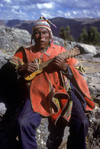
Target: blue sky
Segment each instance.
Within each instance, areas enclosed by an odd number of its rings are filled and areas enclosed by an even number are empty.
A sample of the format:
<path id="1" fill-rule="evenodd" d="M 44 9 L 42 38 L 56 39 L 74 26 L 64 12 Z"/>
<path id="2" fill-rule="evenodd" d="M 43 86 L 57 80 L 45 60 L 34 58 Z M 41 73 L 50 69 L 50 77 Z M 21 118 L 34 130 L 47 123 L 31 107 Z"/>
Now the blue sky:
<path id="1" fill-rule="evenodd" d="M 0 20 L 10 20 L 14 19 L 27 20 L 36 20 L 41 16 L 43 16 L 49 19 L 50 18 L 58 17 L 73 18 L 100 18 L 100 0 L 0 0 Z"/>

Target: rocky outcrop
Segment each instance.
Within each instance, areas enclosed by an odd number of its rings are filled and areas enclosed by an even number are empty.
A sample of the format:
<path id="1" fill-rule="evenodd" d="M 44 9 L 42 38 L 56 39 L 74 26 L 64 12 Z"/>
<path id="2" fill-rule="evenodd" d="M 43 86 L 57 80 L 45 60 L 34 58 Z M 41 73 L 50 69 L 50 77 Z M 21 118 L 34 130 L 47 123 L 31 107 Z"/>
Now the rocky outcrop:
<path id="1" fill-rule="evenodd" d="M 76 46 L 79 47 L 79 48 L 81 52 L 81 54 L 86 54 L 84 53 L 88 54 L 92 54 L 94 55 L 98 52 L 96 52 L 96 48 L 92 45 L 88 45 L 86 44 L 74 42 L 68 41 L 64 41 L 63 39 L 55 37 L 53 37 L 54 43 L 55 44 L 62 46 L 64 46 L 67 50 L 72 48 Z"/>
<path id="2" fill-rule="evenodd" d="M 1 26 L 0 29 L 0 49 L 4 52 L 8 52 L 6 53 L 10 52 L 13 52 L 17 50 L 21 45 L 29 45 L 31 40 L 31 35 L 27 32 L 29 31 L 23 30 L 21 30 L 16 28 L 12 28 Z"/>
<path id="3" fill-rule="evenodd" d="M 95 110 L 87 115 L 90 123 L 90 125 L 86 141 L 87 143 L 87 149 L 96 149 L 100 148 L 100 47 L 95 47 L 91 45 L 87 45 L 74 42 L 65 41 L 62 39 L 55 37 L 53 37 L 54 43 L 55 44 L 60 45 L 64 47 L 68 50 L 74 47 L 74 46 L 78 46 L 81 52 L 81 55 L 76 56 L 76 59 L 80 62 L 81 62 L 84 67 L 87 77 L 87 83 L 89 87 L 90 92 L 92 99 L 96 102 L 96 106 Z M 23 30 L 11 28 L 0 27 L 0 69 L 15 52 L 20 46 L 26 46 L 30 44 L 30 40 L 31 36 L 28 32 Z M 55 134 L 57 134 L 58 130 L 51 128 L 54 131 L 52 132 L 48 131 L 48 125 L 49 127 L 48 120 L 49 119 L 46 119 L 42 118 L 41 124 L 38 128 L 36 134 L 38 146 L 38 149 L 46 149 L 46 141 L 49 145 L 50 142 L 48 138 L 52 137 L 53 139 L 55 138 Z M 63 140 L 59 148 L 60 149 L 64 149 L 64 148 L 66 145 L 67 140 L 69 133 L 69 129 L 70 128 L 66 127 L 64 133 Z M 1 116 L 3 115 L 6 110 L 6 107 L 2 104 L 0 104 L 1 108 Z M 6 134 L 5 138 L 7 136 Z M 33 43 L 34 45 L 34 40 Z M 12 123 L 9 125 L 10 126 Z M 2 138 L 4 137 L 3 135 Z M 4 108 L 4 112 L 3 110 Z M 12 122 L 12 118 L 11 121 Z M 1 126 L 0 128 L 1 130 Z"/>
<path id="4" fill-rule="evenodd" d="M 20 46 L 29 46 L 31 41 L 31 35 L 27 32 L 29 31 L 23 30 L 22 30 L 15 28 L 16 29 L 7 27 L 1 26 L 0 27 L 0 69 L 3 65 L 3 64 L 7 62 L 7 61 L 15 52 Z"/>

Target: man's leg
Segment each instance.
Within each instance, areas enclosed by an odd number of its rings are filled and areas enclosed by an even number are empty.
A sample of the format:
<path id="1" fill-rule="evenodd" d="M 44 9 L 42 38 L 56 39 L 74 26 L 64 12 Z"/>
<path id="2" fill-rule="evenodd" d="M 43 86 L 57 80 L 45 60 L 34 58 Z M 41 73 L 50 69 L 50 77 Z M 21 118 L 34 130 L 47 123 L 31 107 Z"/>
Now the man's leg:
<path id="1" fill-rule="evenodd" d="M 76 95 L 75 95 L 73 91 L 72 90 L 71 100 L 73 101 L 73 105 L 71 118 L 69 126 L 70 126 L 70 134 L 68 138 L 67 149 L 86 149 L 85 137 L 86 137 L 88 130 L 89 123 L 87 118 L 82 107 L 80 102 Z"/>
<path id="2" fill-rule="evenodd" d="M 39 114 L 34 112 L 33 111 L 31 107 L 31 103 L 29 99 L 26 100 L 28 101 L 26 101 L 24 106 L 17 120 L 17 124 L 18 130 L 19 138 L 22 148 L 23 149 L 37 149 L 37 145 L 35 136 L 36 130 L 36 129 L 39 125 L 41 120 L 41 118 Z"/>
<path id="3" fill-rule="evenodd" d="M 57 148 L 61 145 L 63 138 L 65 126 L 62 125 L 62 127 L 55 127 L 50 118 L 49 120 L 49 124 L 48 129 L 50 132 L 50 133 L 47 140 L 47 144 L 46 145 L 48 149 L 59 149 Z"/>

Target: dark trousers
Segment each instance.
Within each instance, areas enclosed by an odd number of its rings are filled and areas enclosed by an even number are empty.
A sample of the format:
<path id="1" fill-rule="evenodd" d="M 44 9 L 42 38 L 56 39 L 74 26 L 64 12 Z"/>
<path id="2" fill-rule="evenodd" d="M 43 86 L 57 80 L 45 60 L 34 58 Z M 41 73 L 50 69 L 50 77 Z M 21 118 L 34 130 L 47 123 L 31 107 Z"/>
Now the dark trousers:
<path id="1" fill-rule="evenodd" d="M 36 129 L 39 125 L 41 121 L 41 118 L 39 114 L 34 112 L 33 111 L 31 107 L 31 103 L 29 99 L 26 100 L 28 101 L 26 101 L 24 106 L 17 120 L 17 124 L 18 130 L 19 139 L 21 147 L 21 149 L 37 149 L 37 145 L 35 136 L 36 130 Z"/>
<path id="2" fill-rule="evenodd" d="M 71 99 L 73 102 L 72 114 L 71 117 L 69 125 L 70 127 L 70 134 L 68 138 L 67 147 L 67 149 L 86 149 L 86 145 L 85 140 L 88 130 L 89 124 L 88 120 L 85 114 L 81 104 L 78 98 L 77 97 L 77 93 L 75 96 L 75 94 L 72 90 Z"/>
<path id="3" fill-rule="evenodd" d="M 71 100 L 73 100 L 73 106 L 71 119 L 69 124 L 70 128 L 70 134 L 68 138 L 67 149 L 86 149 L 85 138 L 87 134 L 89 124 L 79 100 L 76 95 L 72 91 Z M 17 120 L 17 122 L 19 138 L 21 144 L 21 148 L 24 149 L 37 149 L 37 145 L 35 137 L 36 129 L 39 126 L 41 119 L 40 115 L 37 113 L 33 112 L 33 109 L 32 111 L 30 100 L 28 99 L 25 104 Z"/>

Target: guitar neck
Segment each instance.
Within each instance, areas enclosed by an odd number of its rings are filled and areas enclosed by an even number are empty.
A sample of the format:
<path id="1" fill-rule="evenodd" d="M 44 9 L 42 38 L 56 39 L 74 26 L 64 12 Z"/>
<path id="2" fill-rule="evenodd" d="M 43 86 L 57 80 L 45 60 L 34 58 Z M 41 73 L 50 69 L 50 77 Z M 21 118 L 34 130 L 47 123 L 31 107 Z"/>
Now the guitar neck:
<path id="1" fill-rule="evenodd" d="M 73 57 L 80 54 L 79 48 L 75 47 L 75 48 L 69 50 L 59 54 L 58 56 L 63 57 L 61 58 L 66 59 L 72 57 Z M 52 58 L 40 64 L 39 65 L 39 70 L 43 69 L 44 68 L 50 64 L 50 61 L 51 63 L 54 58 Z"/>
<path id="2" fill-rule="evenodd" d="M 52 58 L 48 60 L 40 64 L 39 63 L 39 68 L 40 70 L 44 68 L 50 64 L 51 61 L 52 63 L 53 58 Z"/>

